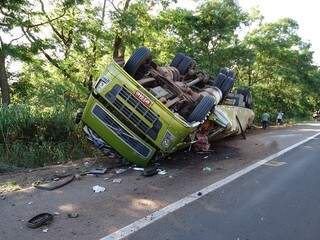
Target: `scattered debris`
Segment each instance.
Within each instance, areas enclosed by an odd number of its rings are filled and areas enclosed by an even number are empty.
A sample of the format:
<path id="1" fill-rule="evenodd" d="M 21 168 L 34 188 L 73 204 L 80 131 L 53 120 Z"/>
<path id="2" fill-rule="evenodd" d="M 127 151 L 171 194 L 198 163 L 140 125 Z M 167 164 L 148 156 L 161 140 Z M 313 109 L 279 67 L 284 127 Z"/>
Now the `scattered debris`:
<path id="1" fill-rule="evenodd" d="M 167 174 L 166 170 L 161 169 L 157 169 L 158 173 L 158 175 L 166 175 Z"/>
<path id="2" fill-rule="evenodd" d="M 115 180 L 114 178 L 112 182 L 115 183 L 121 183 L 122 181 L 122 179 L 120 178 L 115 178 Z"/>
<path id="3" fill-rule="evenodd" d="M 153 176 L 157 174 L 158 174 L 158 170 L 157 167 L 154 166 L 152 167 L 145 168 L 142 174 L 142 175 L 146 177 Z"/>
<path id="4" fill-rule="evenodd" d="M 66 215 L 70 218 L 78 218 L 79 216 L 79 214 L 77 213 L 69 213 Z"/>
<path id="5" fill-rule="evenodd" d="M 210 153 L 215 152 L 215 150 L 209 149 L 206 151 L 199 151 L 195 153 L 200 154 L 206 154 Z"/>
<path id="6" fill-rule="evenodd" d="M 51 181 L 53 182 L 46 183 L 35 185 L 34 186 L 34 187 L 39 189 L 46 190 L 50 191 L 61 187 L 64 186 L 69 183 L 73 181 L 75 177 L 74 175 L 68 175 L 67 177 L 63 177 L 60 179 L 56 181 Z"/>
<path id="7" fill-rule="evenodd" d="M 49 213 L 42 213 L 38 215 L 37 215 L 29 220 L 28 221 L 26 225 L 30 228 L 38 228 L 43 225 L 47 225 L 51 223 L 53 220 L 53 215 Z"/>
<path id="8" fill-rule="evenodd" d="M 105 174 L 107 172 L 107 168 L 94 168 L 90 170 L 89 173 L 92 174 Z"/>
<path id="9" fill-rule="evenodd" d="M 128 169 L 122 168 L 118 169 L 115 170 L 116 174 L 120 174 L 127 171 L 129 169 L 127 168 Z"/>
<path id="10" fill-rule="evenodd" d="M 92 187 L 93 191 L 96 193 L 104 192 L 106 189 L 107 188 L 97 185 L 96 185 Z"/>
<path id="11" fill-rule="evenodd" d="M 77 180 L 81 180 L 81 175 L 79 174 L 75 174 L 75 179 Z"/>
<path id="12" fill-rule="evenodd" d="M 212 168 L 208 166 L 205 167 L 201 170 L 205 171 L 210 172 L 212 171 Z"/>
<path id="13" fill-rule="evenodd" d="M 136 167 L 134 167 L 133 170 L 140 171 L 144 171 L 144 168 Z"/>
<path id="14" fill-rule="evenodd" d="M 194 145 L 196 149 L 200 151 L 204 151 L 204 152 L 209 150 L 210 146 L 209 139 L 208 141 L 208 136 L 210 128 L 211 121 L 206 121 L 202 126 L 199 132 L 196 133 L 196 138 L 197 140 L 195 144 Z"/>

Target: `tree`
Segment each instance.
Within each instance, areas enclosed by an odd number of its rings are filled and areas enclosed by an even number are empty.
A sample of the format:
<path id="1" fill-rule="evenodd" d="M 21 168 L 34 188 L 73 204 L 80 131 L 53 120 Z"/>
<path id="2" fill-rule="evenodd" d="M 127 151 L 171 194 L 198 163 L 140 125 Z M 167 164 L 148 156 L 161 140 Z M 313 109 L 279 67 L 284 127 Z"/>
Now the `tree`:
<path id="1" fill-rule="evenodd" d="M 19 14 L 20 9 L 24 9 L 27 4 L 27 2 L 23 0 L 20 0 L 13 3 L 8 0 L 4 0 L 6 1 L 2 1 L 0 8 L 0 68 L 0 78 L 1 98 L 1 102 L 3 107 L 7 107 L 10 103 L 10 91 L 8 75 L 7 67 L 6 65 L 8 56 L 13 55 L 11 56 L 16 56 L 14 48 L 14 42 L 21 37 L 11 37 L 10 32 L 19 24 L 24 23 L 25 14 Z M 9 38 L 9 41 L 2 39 L 4 35 Z"/>
<path id="2" fill-rule="evenodd" d="M 261 24 L 258 28 L 248 33 L 242 43 L 248 50 L 250 54 L 249 62 L 243 64 L 239 66 L 239 70 L 241 78 L 241 83 L 249 86 L 253 89 L 257 103 L 257 108 L 258 112 L 265 111 L 274 111 L 286 109 L 288 116 L 294 116 L 303 115 L 312 110 L 307 110 L 313 103 L 308 102 L 307 97 L 311 95 L 314 90 L 309 86 L 316 85 L 320 82 L 315 78 L 314 73 L 317 69 L 312 62 L 312 53 L 310 49 L 310 45 L 303 42 L 297 32 L 299 27 L 296 21 L 287 18 L 271 23 Z"/>
<path id="3" fill-rule="evenodd" d="M 24 39 L 26 36 L 29 40 L 35 37 L 28 33 L 33 29 L 38 29 L 42 26 L 50 23 L 61 17 L 61 15 L 53 19 L 48 18 L 44 21 L 36 21 L 40 19 L 32 19 L 32 15 L 37 15 L 38 13 L 34 8 L 35 4 L 25 0 L 18 0 L 13 2 L 9 0 L 3 0 L 0 9 L 0 32 L 6 39 L 0 37 L 0 61 L 1 65 L 0 70 L 0 83 L 2 99 L 2 106 L 7 107 L 10 103 L 10 90 L 8 74 L 9 75 L 6 65 L 8 57 L 25 61 L 29 61 L 31 58 L 32 51 L 33 53 L 38 49 L 44 50 L 39 46 L 30 46 L 25 43 Z M 18 31 L 19 27 L 22 31 Z"/>
<path id="4" fill-rule="evenodd" d="M 162 21 L 162 28 L 166 31 L 168 36 L 174 38 L 173 44 L 178 45 L 178 49 L 194 56 L 201 67 L 212 73 L 216 72 L 219 68 L 227 64 L 230 57 L 222 59 L 223 56 L 232 52 L 232 47 L 231 46 L 235 41 L 235 30 L 242 24 L 246 23 L 247 19 L 247 14 L 232 0 L 215 0 L 205 2 L 198 8 L 196 12 L 189 11 L 182 9 L 171 10 L 162 12 L 159 19 Z"/>

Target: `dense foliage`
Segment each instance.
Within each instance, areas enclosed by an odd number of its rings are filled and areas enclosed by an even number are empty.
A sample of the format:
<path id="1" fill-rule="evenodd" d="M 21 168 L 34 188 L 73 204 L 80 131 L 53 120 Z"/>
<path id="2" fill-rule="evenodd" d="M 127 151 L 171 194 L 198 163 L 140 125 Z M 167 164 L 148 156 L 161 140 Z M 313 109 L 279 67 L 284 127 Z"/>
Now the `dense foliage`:
<path id="1" fill-rule="evenodd" d="M 141 46 L 146 46 L 152 49 L 156 61 L 162 64 L 168 64 L 177 52 L 185 52 L 195 59 L 199 67 L 214 75 L 222 67 L 229 67 L 236 71 L 238 80 L 236 85 L 251 89 L 255 100 L 254 109 L 258 118 L 262 112 L 267 111 L 274 114 L 279 110 L 284 111 L 286 118 L 306 118 L 316 109 L 320 108 L 319 92 L 320 82 L 319 67 L 314 64 L 309 44 L 303 41 L 298 34 L 298 24 L 292 19 L 283 18 L 271 23 L 265 23 L 257 9 L 245 13 L 233 0 L 216 0 L 206 1 L 193 11 L 174 7 L 173 1 L 159 0 L 101 0 L 97 1 L 81 0 L 48 0 L 18 1 L 3 0 L 0 6 L 0 82 L 2 106 L 0 110 L 0 163 L 18 166 L 37 166 L 82 156 L 88 153 L 80 128 L 73 123 L 74 112 L 85 104 L 92 83 L 110 59 L 128 57 L 132 51 Z M 15 65 L 19 62 L 23 64 L 20 70 Z"/>

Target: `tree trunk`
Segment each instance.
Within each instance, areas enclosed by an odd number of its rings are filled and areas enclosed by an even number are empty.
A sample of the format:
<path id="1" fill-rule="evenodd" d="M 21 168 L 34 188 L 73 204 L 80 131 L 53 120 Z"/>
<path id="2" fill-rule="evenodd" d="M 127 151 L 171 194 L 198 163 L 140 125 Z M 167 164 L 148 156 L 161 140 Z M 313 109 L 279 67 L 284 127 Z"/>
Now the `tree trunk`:
<path id="1" fill-rule="evenodd" d="M 125 53 L 123 45 L 123 41 L 122 37 L 121 37 L 118 35 L 116 35 L 113 46 L 113 59 L 118 60 L 124 60 L 124 53 Z"/>
<path id="2" fill-rule="evenodd" d="M 96 63 L 98 55 L 98 51 L 99 47 L 100 47 L 98 42 L 99 38 L 99 36 L 96 36 L 94 41 L 93 44 L 92 56 L 89 60 L 88 68 L 88 72 L 89 76 L 85 78 L 85 84 L 88 88 L 91 91 L 93 80 L 94 80 L 93 69 Z M 102 32 L 104 24 L 106 8 L 106 4 L 107 0 L 104 0 L 103 3 L 102 13 L 100 25 L 100 31 Z"/>
<path id="3" fill-rule="evenodd" d="M 0 84 L 2 100 L 1 102 L 3 107 L 7 107 L 10 103 L 10 91 L 7 74 L 6 72 L 6 68 L 5 64 L 6 56 L 3 52 L 0 52 Z"/>
<path id="4" fill-rule="evenodd" d="M 120 62 L 124 62 L 125 49 L 123 36 L 120 36 L 120 34 L 116 34 L 113 44 L 113 59 Z M 124 6 L 122 12 L 122 16 L 126 12 L 130 5 L 130 1 L 132 0 L 126 0 L 124 4 Z"/>

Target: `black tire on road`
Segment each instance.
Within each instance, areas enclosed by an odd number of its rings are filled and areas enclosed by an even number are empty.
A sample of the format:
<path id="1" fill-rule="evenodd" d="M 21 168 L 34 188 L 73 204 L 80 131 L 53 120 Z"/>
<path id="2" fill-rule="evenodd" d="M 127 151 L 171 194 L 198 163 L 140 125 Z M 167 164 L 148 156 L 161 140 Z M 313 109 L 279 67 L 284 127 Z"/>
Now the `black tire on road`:
<path id="1" fill-rule="evenodd" d="M 148 48 L 144 47 L 142 47 L 138 49 L 133 53 L 124 66 L 124 70 L 130 75 L 133 77 L 136 75 L 138 69 L 147 61 L 151 59 L 151 52 Z"/>
<path id="2" fill-rule="evenodd" d="M 211 111 L 215 104 L 215 100 L 214 100 L 213 96 L 204 96 L 201 100 L 197 105 L 189 116 L 187 120 L 191 123 L 192 122 L 198 122 L 203 121 L 210 111 Z"/>

